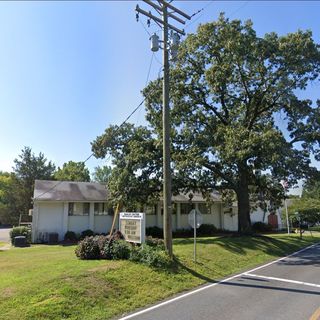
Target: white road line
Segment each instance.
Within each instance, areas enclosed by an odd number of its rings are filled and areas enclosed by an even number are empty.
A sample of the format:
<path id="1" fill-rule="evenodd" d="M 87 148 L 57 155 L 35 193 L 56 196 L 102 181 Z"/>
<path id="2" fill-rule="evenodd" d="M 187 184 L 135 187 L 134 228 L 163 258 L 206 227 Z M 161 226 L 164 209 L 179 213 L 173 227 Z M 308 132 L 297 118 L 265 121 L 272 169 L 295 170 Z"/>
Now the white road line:
<path id="1" fill-rule="evenodd" d="M 281 278 L 266 276 L 249 273 L 244 273 L 245 276 L 249 276 L 254 278 L 258 278 L 270 280 L 274 280 L 277 281 L 290 283 L 302 285 L 315 287 L 320 288 L 320 284 L 317 284 L 305 282 L 293 280 Z"/>
<path id="2" fill-rule="evenodd" d="M 213 287 L 225 282 L 227 282 L 234 279 L 255 271 L 262 268 L 269 266 L 289 257 L 293 256 L 314 247 L 318 245 L 320 243 L 317 243 L 309 246 L 293 253 L 284 257 L 278 259 L 266 264 L 248 271 L 238 274 L 235 275 L 215 283 L 210 284 L 186 293 L 166 301 L 160 303 L 150 307 L 142 310 L 121 318 L 117 320 L 127 320 L 148 312 L 159 308 L 166 305 L 197 293 Z"/>

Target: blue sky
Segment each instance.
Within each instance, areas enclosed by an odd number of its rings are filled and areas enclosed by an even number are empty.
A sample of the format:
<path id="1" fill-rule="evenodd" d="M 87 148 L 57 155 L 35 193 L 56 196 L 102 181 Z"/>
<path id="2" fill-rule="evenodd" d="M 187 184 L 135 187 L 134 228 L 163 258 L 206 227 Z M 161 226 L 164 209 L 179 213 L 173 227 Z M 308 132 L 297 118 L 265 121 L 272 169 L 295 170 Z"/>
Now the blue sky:
<path id="1" fill-rule="evenodd" d="M 148 36 L 141 23 L 136 23 L 134 8 L 137 3 L 143 8 L 149 7 L 141 1 L 69 2 L 26 2 L 0 2 L 0 159 L 0 171 L 11 171 L 13 161 L 24 146 L 30 146 L 35 153 L 43 152 L 45 156 L 59 166 L 70 160 L 83 162 L 91 153 L 91 142 L 111 124 L 120 124 L 142 99 L 140 91 L 145 85 L 151 58 Z M 320 43 L 320 1 L 173 1 L 175 6 L 191 14 L 204 7 L 203 11 L 194 17 L 191 25 L 186 28 L 186 32 L 194 32 L 198 24 L 216 19 L 220 12 L 224 11 L 227 17 L 252 20 L 259 36 L 272 31 L 283 34 L 301 29 L 311 29 L 316 42 Z M 313 84 L 301 96 L 313 99 L 319 98 L 319 84 Z M 156 78 L 161 66 L 154 58 L 151 67 L 150 79 Z M 144 120 L 144 112 L 142 108 L 130 120 L 136 124 L 142 124 Z M 91 171 L 94 166 L 104 164 L 103 160 L 90 159 L 87 164 Z M 151 26 L 148 32 L 158 31 L 159 27 Z M 161 61 L 161 53 L 157 53 L 156 57 Z M 145 25 L 146 19 L 141 16 L 141 20 Z"/>

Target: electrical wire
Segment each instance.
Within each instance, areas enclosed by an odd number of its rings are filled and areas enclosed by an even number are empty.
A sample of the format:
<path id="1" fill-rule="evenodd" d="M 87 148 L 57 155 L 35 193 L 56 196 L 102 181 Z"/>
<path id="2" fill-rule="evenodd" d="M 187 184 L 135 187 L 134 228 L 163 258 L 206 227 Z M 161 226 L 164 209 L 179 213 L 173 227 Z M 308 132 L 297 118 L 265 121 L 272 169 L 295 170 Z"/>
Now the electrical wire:
<path id="1" fill-rule="evenodd" d="M 191 15 L 191 18 L 197 15 L 202 12 L 203 12 L 202 14 L 185 26 L 185 30 L 186 29 L 192 25 L 197 21 L 204 15 L 204 11 L 210 6 L 214 3 L 214 0 L 211 0 L 209 3 L 202 8 L 197 11 Z"/>
<path id="2" fill-rule="evenodd" d="M 150 38 L 151 36 L 150 32 L 149 32 L 144 24 L 140 19 L 139 21 L 140 23 L 146 32 L 149 36 Z"/>
<path id="3" fill-rule="evenodd" d="M 136 108 L 133 109 L 133 110 L 118 127 L 115 132 L 121 128 L 132 116 L 138 109 L 142 106 L 146 99 L 146 97 L 144 97 L 144 98 L 139 104 Z M 36 200 L 38 199 L 47 193 L 51 191 L 64 181 L 58 181 L 56 184 L 36 197 L 32 200 Z M 146 81 L 146 86 L 149 80 L 152 64 L 154 56 L 154 54 L 153 52 L 148 70 Z M 94 153 L 92 153 L 81 163 L 84 163 L 85 164 L 90 158 L 94 156 Z M 160 78 L 160 73 L 162 69 L 163 68 L 161 68 L 158 74 L 158 78 Z M 109 158 L 110 159 L 111 155 Z"/>

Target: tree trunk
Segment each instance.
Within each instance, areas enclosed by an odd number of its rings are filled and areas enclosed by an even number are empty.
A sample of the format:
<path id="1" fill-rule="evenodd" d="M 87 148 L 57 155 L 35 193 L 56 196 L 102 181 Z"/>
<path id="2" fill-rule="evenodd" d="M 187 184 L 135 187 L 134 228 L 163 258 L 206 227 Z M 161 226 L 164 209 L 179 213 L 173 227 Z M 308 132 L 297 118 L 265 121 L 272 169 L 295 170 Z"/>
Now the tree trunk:
<path id="1" fill-rule="evenodd" d="M 240 173 L 240 179 L 237 190 L 236 190 L 238 206 L 238 231 L 241 233 L 250 233 L 251 231 L 250 207 L 249 194 L 248 183 L 247 174 L 246 170 L 242 170 Z"/>

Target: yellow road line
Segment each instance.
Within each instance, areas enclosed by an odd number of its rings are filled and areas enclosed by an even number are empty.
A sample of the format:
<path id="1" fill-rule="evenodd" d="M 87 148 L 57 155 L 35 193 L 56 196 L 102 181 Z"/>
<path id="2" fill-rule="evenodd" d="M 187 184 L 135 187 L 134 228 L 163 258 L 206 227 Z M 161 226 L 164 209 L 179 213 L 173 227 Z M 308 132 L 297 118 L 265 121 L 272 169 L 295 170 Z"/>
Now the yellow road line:
<path id="1" fill-rule="evenodd" d="M 320 306 L 313 314 L 310 318 L 309 320 L 320 320 Z"/>

